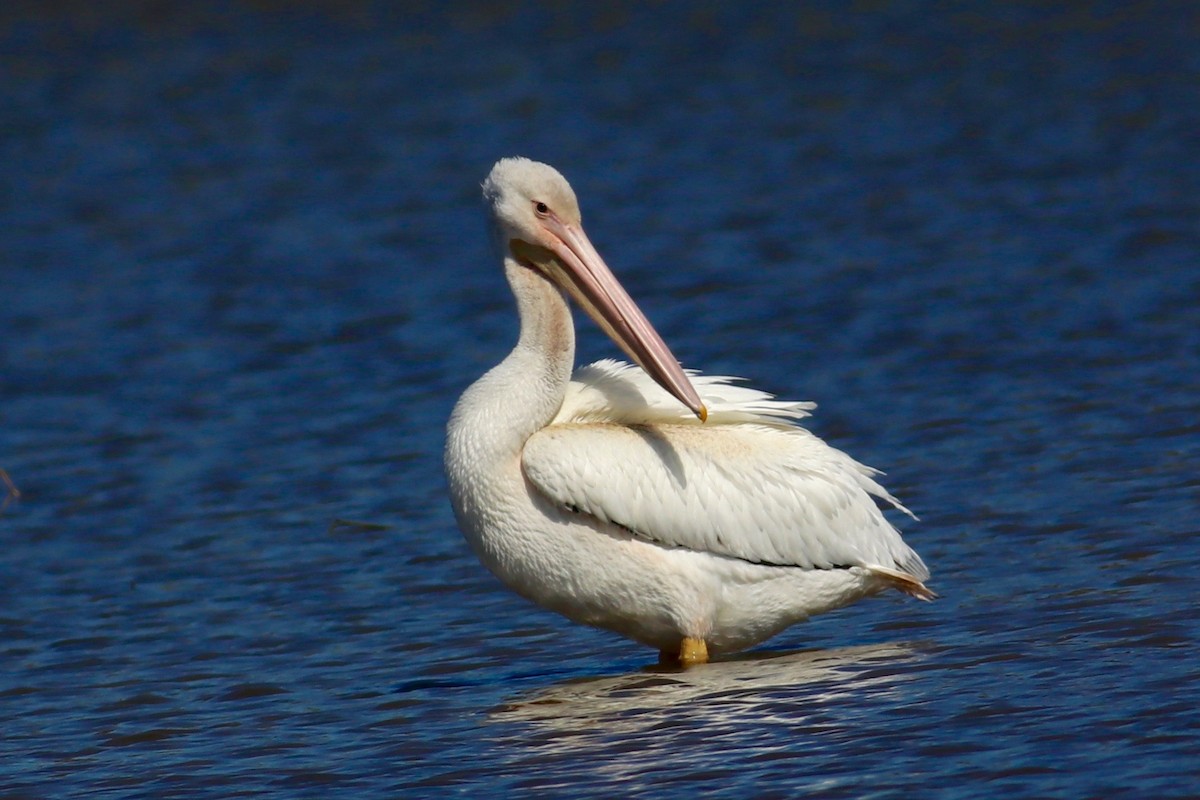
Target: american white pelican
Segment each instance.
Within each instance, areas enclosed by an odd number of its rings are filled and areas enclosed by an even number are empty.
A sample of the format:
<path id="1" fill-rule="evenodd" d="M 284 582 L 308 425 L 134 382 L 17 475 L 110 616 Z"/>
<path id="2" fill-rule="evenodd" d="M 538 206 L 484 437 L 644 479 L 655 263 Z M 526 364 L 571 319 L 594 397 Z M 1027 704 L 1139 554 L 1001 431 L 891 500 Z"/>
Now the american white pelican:
<path id="1" fill-rule="evenodd" d="M 511 353 L 464 392 L 449 421 L 444 465 L 457 522 L 481 562 L 516 592 L 577 622 L 605 628 L 659 649 L 661 659 L 689 665 L 754 645 L 798 621 L 892 587 L 926 601 L 936 596 L 923 584 L 929 570 L 876 506 L 876 497 L 908 513 L 872 476 L 878 474 L 794 423 L 813 405 L 775 400 L 768 394 L 732 384 L 732 378 L 686 373 L 607 267 L 584 233 L 575 193 L 555 168 L 523 158 L 499 160 L 483 184 L 520 318 L 520 338 Z M 572 373 L 576 337 L 566 295 L 572 296 L 638 366 L 603 360 Z"/>

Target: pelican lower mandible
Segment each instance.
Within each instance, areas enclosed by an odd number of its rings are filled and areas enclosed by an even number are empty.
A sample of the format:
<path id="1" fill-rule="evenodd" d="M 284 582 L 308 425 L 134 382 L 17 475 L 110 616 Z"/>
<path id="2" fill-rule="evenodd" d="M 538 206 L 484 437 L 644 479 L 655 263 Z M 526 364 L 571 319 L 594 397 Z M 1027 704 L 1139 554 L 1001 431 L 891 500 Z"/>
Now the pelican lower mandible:
<path id="1" fill-rule="evenodd" d="M 494 166 L 483 187 L 520 319 L 519 341 L 507 357 L 463 392 L 448 425 L 444 464 L 458 526 L 481 562 L 512 590 L 579 623 L 605 628 L 657 649 L 663 659 L 687 665 L 755 645 L 803 619 L 891 588 L 926 601 L 936 596 L 924 585 L 929 570 L 877 507 L 876 499 L 910 513 L 875 480 L 877 473 L 798 425 L 813 404 L 785 401 L 737 384 L 733 378 L 686 372 L 584 234 L 576 195 L 562 175 L 550 166 L 522 158 L 505 158 Z M 576 336 L 567 298 L 574 299 L 634 363 L 603 360 L 573 371 Z"/>

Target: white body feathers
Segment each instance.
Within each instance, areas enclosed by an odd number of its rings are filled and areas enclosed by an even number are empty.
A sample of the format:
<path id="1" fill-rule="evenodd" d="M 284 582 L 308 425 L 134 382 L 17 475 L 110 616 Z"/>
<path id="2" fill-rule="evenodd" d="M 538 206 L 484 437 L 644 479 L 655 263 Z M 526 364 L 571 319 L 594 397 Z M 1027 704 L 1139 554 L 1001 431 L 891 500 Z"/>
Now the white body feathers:
<path id="1" fill-rule="evenodd" d="M 575 333 L 565 298 L 547 278 L 510 258 L 505 265 L 522 320 L 520 341 L 510 355 L 463 393 L 447 428 L 446 469 L 454 510 L 463 533 L 483 563 L 514 591 L 577 622 L 606 628 L 668 652 L 685 637 L 704 640 L 713 653 L 748 648 L 800 620 L 892 587 L 928 600 L 925 565 L 878 509 L 875 497 L 904 510 L 872 477 L 876 473 L 795 424 L 812 404 L 783 402 L 720 377 L 690 376 L 709 412 L 703 423 L 638 368 L 606 360 L 582 368 L 571 378 Z"/>

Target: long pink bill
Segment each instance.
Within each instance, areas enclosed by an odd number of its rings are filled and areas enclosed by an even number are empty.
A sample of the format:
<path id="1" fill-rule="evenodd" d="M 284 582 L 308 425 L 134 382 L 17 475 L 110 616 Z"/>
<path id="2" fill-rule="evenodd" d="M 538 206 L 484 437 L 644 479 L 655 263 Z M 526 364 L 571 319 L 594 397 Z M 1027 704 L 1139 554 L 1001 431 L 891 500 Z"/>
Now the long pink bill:
<path id="1" fill-rule="evenodd" d="M 707 417 L 707 410 L 693 385 L 664 341 L 621 285 L 578 225 L 565 223 L 552 215 L 544 220 L 545 229 L 550 234 L 543 243 L 557 255 L 563 266 L 562 282 L 569 293 L 624 352 L 661 386 L 684 404 L 703 422 Z"/>

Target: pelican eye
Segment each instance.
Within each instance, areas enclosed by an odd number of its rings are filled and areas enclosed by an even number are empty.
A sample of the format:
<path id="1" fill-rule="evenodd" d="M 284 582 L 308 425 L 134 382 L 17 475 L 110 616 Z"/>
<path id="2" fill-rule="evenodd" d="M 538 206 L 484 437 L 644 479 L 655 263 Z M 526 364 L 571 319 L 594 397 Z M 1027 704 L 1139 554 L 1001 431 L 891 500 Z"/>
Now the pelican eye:
<path id="1" fill-rule="evenodd" d="M 535 210 L 537 214 L 543 216 L 549 213 L 549 207 L 543 202 L 535 202 Z"/>

